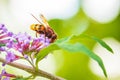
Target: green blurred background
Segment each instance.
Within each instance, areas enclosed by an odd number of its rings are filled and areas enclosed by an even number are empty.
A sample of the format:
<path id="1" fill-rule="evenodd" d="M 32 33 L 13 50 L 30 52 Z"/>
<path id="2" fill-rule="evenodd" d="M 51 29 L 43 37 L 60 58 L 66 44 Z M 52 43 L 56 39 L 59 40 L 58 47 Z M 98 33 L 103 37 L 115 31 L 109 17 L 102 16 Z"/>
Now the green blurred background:
<path id="1" fill-rule="evenodd" d="M 109 80 L 120 80 L 120 62 L 119 64 L 120 56 L 120 26 L 120 0 L 0 0 L 0 23 L 4 23 L 8 28 L 10 30 L 14 32 L 15 33 L 22 32 L 26 32 L 32 35 L 33 36 L 35 36 L 34 32 L 29 29 L 29 26 L 34 23 L 39 23 L 33 19 L 30 15 L 30 13 L 34 14 L 38 19 L 40 13 L 44 14 L 49 21 L 49 23 L 54 30 L 55 30 L 58 35 L 59 39 L 74 34 L 78 35 L 84 33 L 84 34 L 93 35 L 98 37 L 102 39 L 112 47 L 114 52 L 114 55 L 106 51 L 96 43 L 91 40 L 85 39 L 81 39 L 80 43 L 81 42 L 83 43 L 97 54 L 102 58 L 106 68 L 108 75 Z M 52 55 L 48 55 L 48 57 L 40 63 L 40 68 L 44 70 L 62 77 L 66 79 L 67 80 L 107 80 L 104 76 L 101 69 L 99 67 L 97 63 L 85 55 L 81 53 L 81 54 L 77 53 L 75 54 L 62 50 L 57 50 L 59 51 L 54 51 Z M 45 80 L 47 79 L 36 78 L 36 80 Z M 16 72 L 11 69 L 14 69 L 10 67 L 11 72 Z M 18 72 L 21 73 L 23 72 Z"/>

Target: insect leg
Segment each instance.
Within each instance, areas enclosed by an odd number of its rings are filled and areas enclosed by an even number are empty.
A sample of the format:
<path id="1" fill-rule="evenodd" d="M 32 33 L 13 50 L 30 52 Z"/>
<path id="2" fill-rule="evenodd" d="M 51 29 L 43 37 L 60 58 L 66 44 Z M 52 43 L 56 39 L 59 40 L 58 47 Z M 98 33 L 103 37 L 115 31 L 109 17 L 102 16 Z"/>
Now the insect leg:
<path id="1" fill-rule="evenodd" d="M 36 33 L 36 38 L 37 36 L 37 31 Z"/>

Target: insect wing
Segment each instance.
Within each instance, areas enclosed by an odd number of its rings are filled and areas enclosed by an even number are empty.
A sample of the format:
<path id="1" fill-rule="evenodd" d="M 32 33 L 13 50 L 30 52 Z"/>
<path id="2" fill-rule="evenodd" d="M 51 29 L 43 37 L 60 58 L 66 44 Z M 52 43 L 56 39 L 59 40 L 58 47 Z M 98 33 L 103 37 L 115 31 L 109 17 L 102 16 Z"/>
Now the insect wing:
<path id="1" fill-rule="evenodd" d="M 40 17 L 42 21 L 45 26 L 45 27 L 49 27 L 49 25 L 45 17 L 41 14 Z"/>

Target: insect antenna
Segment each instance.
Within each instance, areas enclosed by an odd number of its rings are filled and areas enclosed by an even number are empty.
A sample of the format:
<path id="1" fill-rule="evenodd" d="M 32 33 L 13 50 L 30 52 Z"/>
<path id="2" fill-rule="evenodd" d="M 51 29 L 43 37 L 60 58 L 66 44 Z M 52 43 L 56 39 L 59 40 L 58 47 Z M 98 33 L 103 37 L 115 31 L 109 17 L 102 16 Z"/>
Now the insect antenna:
<path id="1" fill-rule="evenodd" d="M 33 16 L 33 18 L 37 20 L 40 24 L 43 24 L 39 21 L 41 20 L 38 20 L 31 12 L 31 16 Z"/>

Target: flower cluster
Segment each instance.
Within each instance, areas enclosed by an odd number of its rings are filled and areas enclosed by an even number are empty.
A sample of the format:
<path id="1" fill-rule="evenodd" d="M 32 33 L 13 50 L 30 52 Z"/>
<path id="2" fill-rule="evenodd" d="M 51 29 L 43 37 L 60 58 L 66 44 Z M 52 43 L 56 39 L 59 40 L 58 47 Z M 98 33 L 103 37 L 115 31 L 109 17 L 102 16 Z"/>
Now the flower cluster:
<path id="1" fill-rule="evenodd" d="M 11 42 L 9 44 L 13 46 L 11 47 L 18 51 L 22 53 L 22 55 L 31 53 L 32 52 L 39 52 L 40 50 L 41 49 L 49 45 L 50 43 L 49 39 L 47 37 L 46 39 L 44 35 L 40 35 L 40 37 L 36 38 L 31 38 L 31 36 L 30 36 L 26 33 L 20 33 L 18 34 L 13 36 L 16 42 L 15 43 Z"/>
<path id="2" fill-rule="evenodd" d="M 35 56 L 32 54 L 37 54 L 41 49 L 49 45 L 50 44 L 50 40 L 46 37 L 44 36 L 46 35 L 40 35 L 40 36 L 36 38 L 32 38 L 31 36 L 26 33 L 22 33 L 14 34 L 13 33 L 8 31 L 4 24 L 0 24 L 0 52 L 4 52 L 6 53 L 5 60 L 6 58 L 6 63 L 3 63 L 3 66 L 5 66 L 5 64 L 12 62 L 19 59 L 27 59 L 28 61 L 29 56 L 32 56 L 30 55 Z M 9 80 L 11 76 L 8 75 L 4 69 L 0 75 L 0 80 L 1 80 L 2 75 L 3 76 L 5 76 L 7 77 L 3 80 Z M 15 54 L 15 52 L 13 50 L 17 51 L 19 54 L 20 55 Z"/>
<path id="3" fill-rule="evenodd" d="M 13 39 L 11 38 L 13 35 L 13 33 L 8 31 L 4 24 L 0 24 L 0 51 L 5 51 L 5 48 L 1 46 L 3 46 L 7 45 L 5 44 L 11 40 L 9 39 Z"/>

